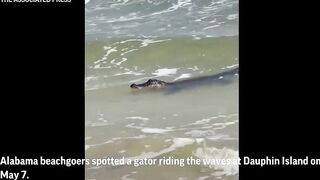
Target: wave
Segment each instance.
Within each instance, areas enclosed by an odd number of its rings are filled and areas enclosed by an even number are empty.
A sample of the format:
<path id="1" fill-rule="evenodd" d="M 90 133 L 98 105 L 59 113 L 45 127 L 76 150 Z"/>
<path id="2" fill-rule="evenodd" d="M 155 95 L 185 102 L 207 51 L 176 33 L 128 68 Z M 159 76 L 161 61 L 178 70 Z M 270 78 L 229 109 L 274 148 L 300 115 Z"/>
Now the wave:
<path id="1" fill-rule="evenodd" d="M 210 35 L 215 37 L 229 35 L 238 35 L 238 0 L 161 0 L 157 1 L 153 0 L 121 0 L 113 1 L 91 0 L 86 0 L 85 12 L 86 12 L 85 22 L 86 26 L 86 37 L 94 37 L 101 36 L 110 38 L 113 37 L 129 37 L 156 36 L 158 37 L 173 36 Z"/>

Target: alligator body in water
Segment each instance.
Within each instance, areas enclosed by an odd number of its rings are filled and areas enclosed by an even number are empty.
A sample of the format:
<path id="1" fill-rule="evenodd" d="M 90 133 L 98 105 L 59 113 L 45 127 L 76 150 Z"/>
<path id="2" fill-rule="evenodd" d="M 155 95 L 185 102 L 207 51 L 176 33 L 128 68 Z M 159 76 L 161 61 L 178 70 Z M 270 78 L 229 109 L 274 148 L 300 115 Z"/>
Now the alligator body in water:
<path id="1" fill-rule="evenodd" d="M 234 77 L 234 76 L 238 74 L 238 70 L 239 68 L 238 67 L 233 69 L 216 74 L 213 75 L 194 78 L 179 81 L 175 82 L 167 82 L 155 79 L 149 79 L 147 82 L 139 84 L 131 84 L 130 88 L 139 89 L 147 88 L 150 89 L 165 89 L 172 93 L 173 92 L 179 91 L 184 89 L 188 89 L 200 86 L 205 86 L 217 84 L 227 84 L 231 83 Z"/>

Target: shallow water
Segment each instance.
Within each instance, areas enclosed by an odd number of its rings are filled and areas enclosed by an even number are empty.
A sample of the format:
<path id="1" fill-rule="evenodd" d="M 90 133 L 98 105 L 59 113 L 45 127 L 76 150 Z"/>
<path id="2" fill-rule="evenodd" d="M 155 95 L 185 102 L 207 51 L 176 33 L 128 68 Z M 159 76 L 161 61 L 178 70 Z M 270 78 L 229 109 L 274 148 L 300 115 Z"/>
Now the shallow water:
<path id="1" fill-rule="evenodd" d="M 229 36 L 238 34 L 238 0 L 91 0 L 86 3 L 86 14 L 85 18 L 86 26 L 86 38 L 93 39 L 103 37 L 111 38 L 116 37 L 158 36 L 166 37 L 167 36 L 173 37 L 180 36 Z"/>
<path id="2" fill-rule="evenodd" d="M 155 158 L 159 159 L 163 157 L 184 158 L 192 156 L 198 158 L 234 158 L 238 156 L 238 76 L 234 77 L 231 83 L 222 85 L 216 84 L 205 86 L 195 86 L 189 89 L 183 89 L 175 93 L 167 93 L 162 90 L 135 91 L 129 87 L 131 83 L 141 83 L 151 78 L 172 82 L 215 74 L 229 69 L 238 65 L 237 10 L 237 1 L 115 1 L 108 1 L 92 0 L 86 2 L 86 72 L 85 87 L 86 111 L 85 130 L 86 158 L 122 157 L 131 158 Z M 86 179 L 199 179 L 238 179 L 238 166 L 233 166 L 147 166 L 122 166 L 116 167 L 104 166 L 96 167 L 89 165 L 86 169 Z M 165 30 L 158 30 L 158 26 L 168 25 Z M 210 27 L 219 22 L 220 26 Z M 200 24 L 190 24 L 191 20 Z"/>

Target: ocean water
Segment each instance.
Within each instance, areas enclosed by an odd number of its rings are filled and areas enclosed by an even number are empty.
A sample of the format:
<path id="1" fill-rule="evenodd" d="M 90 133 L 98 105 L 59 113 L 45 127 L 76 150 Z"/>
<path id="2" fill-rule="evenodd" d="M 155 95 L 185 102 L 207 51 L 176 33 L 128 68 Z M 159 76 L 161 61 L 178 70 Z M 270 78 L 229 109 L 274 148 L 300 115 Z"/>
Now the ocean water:
<path id="1" fill-rule="evenodd" d="M 180 90 L 174 93 L 167 93 L 161 90 L 143 91 L 137 91 L 130 88 L 130 84 L 144 82 L 151 78 L 172 82 L 193 78 L 212 75 L 238 66 L 238 1 L 230 0 L 114 0 L 86 0 L 86 16 L 85 22 L 86 30 L 85 63 L 85 136 L 85 153 L 87 158 L 104 158 L 108 157 L 134 159 L 152 158 L 159 159 L 166 157 L 181 159 L 192 157 L 201 159 L 234 158 L 238 157 L 238 75 L 234 76 L 233 81 L 228 84 L 213 84 L 206 86 L 199 86 L 195 85 L 191 88 Z M 138 167 L 130 166 L 86 166 L 85 175 L 87 180 L 121 179 L 125 180 L 140 179 L 168 180 L 175 179 L 185 180 L 194 179 L 202 180 L 211 179 L 238 179 L 238 166 L 208 165 L 201 164 L 181 167 L 173 165 L 165 166 L 142 166 Z"/>

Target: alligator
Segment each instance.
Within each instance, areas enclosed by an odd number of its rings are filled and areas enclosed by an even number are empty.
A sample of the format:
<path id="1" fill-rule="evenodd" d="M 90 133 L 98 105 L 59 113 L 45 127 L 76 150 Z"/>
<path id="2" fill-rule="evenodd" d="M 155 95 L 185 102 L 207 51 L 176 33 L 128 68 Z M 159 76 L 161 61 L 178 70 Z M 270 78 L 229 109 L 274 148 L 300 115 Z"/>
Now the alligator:
<path id="1" fill-rule="evenodd" d="M 204 86 L 216 84 L 229 84 L 232 80 L 234 76 L 238 74 L 238 72 L 239 68 L 237 66 L 236 68 L 216 74 L 207 76 L 193 78 L 174 82 L 167 82 L 155 79 L 150 79 L 146 82 L 145 83 L 137 84 L 134 83 L 130 85 L 131 88 L 136 89 L 148 88 L 151 89 L 167 89 L 172 92 L 184 89 L 200 86 Z"/>
<path id="2" fill-rule="evenodd" d="M 155 79 L 149 79 L 147 82 L 139 84 L 136 84 L 134 83 L 130 85 L 131 88 L 140 89 L 147 87 L 150 88 L 163 88 L 169 85 L 170 84 L 172 83 L 167 83 L 167 82 Z"/>

